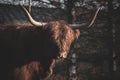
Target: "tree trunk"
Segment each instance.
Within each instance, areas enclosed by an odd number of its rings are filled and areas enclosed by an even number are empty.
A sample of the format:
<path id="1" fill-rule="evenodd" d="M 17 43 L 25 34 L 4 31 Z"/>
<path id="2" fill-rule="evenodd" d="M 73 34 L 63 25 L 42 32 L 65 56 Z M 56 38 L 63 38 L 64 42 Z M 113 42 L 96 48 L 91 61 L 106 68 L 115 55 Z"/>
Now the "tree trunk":
<path id="1" fill-rule="evenodd" d="M 67 10 L 66 8 L 67 12 L 66 15 L 67 13 L 67 19 L 68 23 L 72 24 L 74 22 L 73 19 L 74 21 L 72 12 L 74 8 L 74 0 L 67 0 L 66 5 Z"/>
<path id="2" fill-rule="evenodd" d="M 111 49 L 112 47 L 112 52 L 110 54 L 110 59 L 109 57 L 110 61 L 110 65 L 111 77 L 110 79 L 113 80 L 115 80 L 115 73 L 117 68 L 116 63 L 116 33 L 115 35 L 116 32 L 114 20 L 114 15 L 113 17 L 114 13 L 113 2 L 113 0 L 109 0 L 107 1 L 108 3 L 108 19 L 110 26 L 112 30 L 112 43 L 111 47 L 112 45 Z"/>

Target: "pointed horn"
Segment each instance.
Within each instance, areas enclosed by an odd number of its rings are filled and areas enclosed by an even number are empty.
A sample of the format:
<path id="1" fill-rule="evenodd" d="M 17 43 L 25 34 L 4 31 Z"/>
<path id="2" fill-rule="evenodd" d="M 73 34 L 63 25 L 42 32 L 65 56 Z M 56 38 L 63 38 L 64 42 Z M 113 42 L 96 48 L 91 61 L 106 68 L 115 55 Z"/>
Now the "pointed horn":
<path id="1" fill-rule="evenodd" d="M 36 26 L 45 26 L 43 25 L 48 24 L 43 22 L 38 22 L 34 20 L 30 14 L 25 7 L 22 6 L 22 7 L 27 15 L 29 19 L 29 20 L 31 23 L 32 24 Z"/>
<path id="2" fill-rule="evenodd" d="M 98 8 L 93 18 L 90 23 L 87 27 L 88 28 L 90 28 L 93 24 L 94 23 L 99 11 L 100 11 L 100 8 Z"/>
<path id="3" fill-rule="evenodd" d="M 99 11 L 100 11 L 100 9 L 99 7 L 95 13 L 94 17 L 92 19 L 89 23 L 75 24 L 70 24 L 68 25 L 72 28 L 82 28 L 87 26 L 87 28 L 90 28 L 93 24 L 94 23 Z"/>

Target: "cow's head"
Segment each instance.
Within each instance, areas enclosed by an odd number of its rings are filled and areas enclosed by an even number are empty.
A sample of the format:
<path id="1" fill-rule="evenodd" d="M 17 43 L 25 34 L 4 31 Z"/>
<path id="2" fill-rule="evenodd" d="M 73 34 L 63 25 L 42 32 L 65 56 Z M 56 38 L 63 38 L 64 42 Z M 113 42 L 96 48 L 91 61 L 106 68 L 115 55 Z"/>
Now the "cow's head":
<path id="1" fill-rule="evenodd" d="M 73 41 L 77 39 L 80 34 L 80 30 L 78 29 L 71 29 L 71 28 L 68 24 L 63 21 L 52 21 L 54 22 L 50 22 L 45 25 L 46 28 L 50 28 L 48 29 L 52 31 L 49 32 L 52 32 L 52 37 L 51 35 L 52 40 L 57 46 L 58 47 L 57 58 L 63 58 L 63 59 L 67 57 L 67 55 L 69 52 L 70 46 Z"/>

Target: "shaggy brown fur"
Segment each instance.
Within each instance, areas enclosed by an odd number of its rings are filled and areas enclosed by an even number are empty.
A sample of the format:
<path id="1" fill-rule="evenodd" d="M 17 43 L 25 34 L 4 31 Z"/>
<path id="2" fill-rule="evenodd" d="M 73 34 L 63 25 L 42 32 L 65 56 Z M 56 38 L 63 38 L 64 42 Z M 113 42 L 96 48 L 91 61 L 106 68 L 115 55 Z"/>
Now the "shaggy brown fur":
<path id="1" fill-rule="evenodd" d="M 17 26 L 8 26 L 4 28 L 2 27 L 4 26 L 0 26 L 0 54 L 1 52 L 0 61 L 1 66 L 0 69 L 0 80 L 42 80 L 49 77 L 52 73 L 52 69 L 55 61 L 59 57 L 66 58 L 69 51 L 70 46 L 73 41 L 78 38 L 79 34 L 79 30 L 72 30 L 67 24 L 62 21 L 59 22 L 57 21 L 53 22 L 50 22 L 44 26 L 39 27 L 33 26 L 25 27 L 27 26 L 20 27 L 22 26 L 15 27 Z"/>

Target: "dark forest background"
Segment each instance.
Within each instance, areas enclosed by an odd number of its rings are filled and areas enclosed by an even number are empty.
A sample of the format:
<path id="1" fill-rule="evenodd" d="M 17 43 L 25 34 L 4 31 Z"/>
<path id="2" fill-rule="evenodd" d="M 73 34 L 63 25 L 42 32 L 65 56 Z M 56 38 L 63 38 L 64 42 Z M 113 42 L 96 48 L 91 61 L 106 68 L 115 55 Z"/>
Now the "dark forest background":
<path id="1" fill-rule="evenodd" d="M 54 72 L 50 79 L 51 80 L 68 80 L 69 72 L 68 70 L 71 63 L 70 63 L 69 59 L 73 52 L 76 54 L 76 63 L 74 64 L 76 67 L 76 73 L 75 75 L 77 76 L 78 80 L 120 80 L 120 30 L 120 1 L 118 0 L 32 0 L 31 14 L 35 20 L 40 21 L 46 21 L 44 22 L 59 20 L 64 20 L 69 23 L 72 24 L 76 23 L 78 24 L 85 23 L 90 21 L 94 15 L 97 8 L 101 8 L 100 12 L 98 14 L 97 18 L 91 28 L 86 30 L 80 28 L 81 32 L 79 39 L 74 43 L 74 46 L 71 46 L 70 54 L 66 60 L 61 62 L 56 62 L 56 64 L 54 68 Z M 7 4 L 0 3 L 0 24 L 6 23 L 27 22 L 27 18 L 21 8 L 18 6 L 13 5 L 11 0 L 11 3 Z M 17 1 L 15 0 L 13 0 L 13 1 Z"/>

